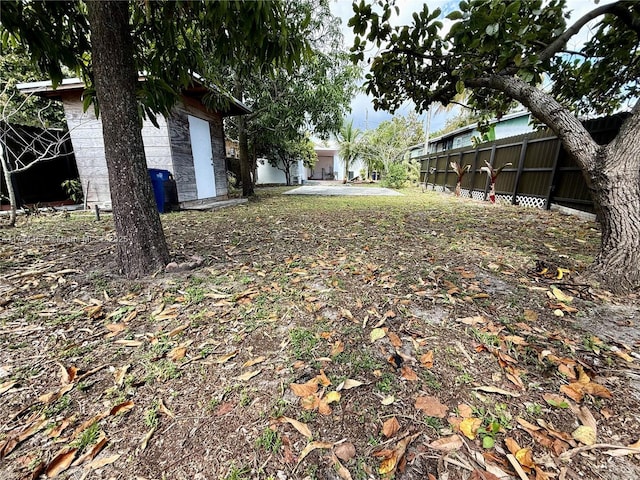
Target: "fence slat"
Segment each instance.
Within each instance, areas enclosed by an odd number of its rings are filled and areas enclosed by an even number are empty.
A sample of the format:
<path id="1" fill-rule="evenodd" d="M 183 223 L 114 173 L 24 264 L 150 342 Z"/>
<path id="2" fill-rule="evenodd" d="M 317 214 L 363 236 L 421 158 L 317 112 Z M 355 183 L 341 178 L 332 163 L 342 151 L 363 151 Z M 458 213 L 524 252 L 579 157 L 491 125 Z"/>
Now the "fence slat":
<path id="1" fill-rule="evenodd" d="M 512 197 L 512 201 L 511 202 L 514 206 L 516 203 L 517 196 L 519 184 L 523 169 L 528 145 L 528 139 L 524 137 L 521 147 L 516 176 Z"/>

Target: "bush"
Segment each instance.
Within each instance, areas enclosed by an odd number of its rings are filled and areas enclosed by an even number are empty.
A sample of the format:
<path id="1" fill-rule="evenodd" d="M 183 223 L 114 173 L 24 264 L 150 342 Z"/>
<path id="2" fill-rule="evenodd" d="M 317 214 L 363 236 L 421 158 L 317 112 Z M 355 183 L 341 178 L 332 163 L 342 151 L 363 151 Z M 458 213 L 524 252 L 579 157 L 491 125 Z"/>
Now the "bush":
<path id="1" fill-rule="evenodd" d="M 389 165 L 388 170 L 381 181 L 382 186 L 396 189 L 403 188 L 406 184 L 408 180 L 408 175 L 407 166 L 403 163 L 393 163 Z"/>

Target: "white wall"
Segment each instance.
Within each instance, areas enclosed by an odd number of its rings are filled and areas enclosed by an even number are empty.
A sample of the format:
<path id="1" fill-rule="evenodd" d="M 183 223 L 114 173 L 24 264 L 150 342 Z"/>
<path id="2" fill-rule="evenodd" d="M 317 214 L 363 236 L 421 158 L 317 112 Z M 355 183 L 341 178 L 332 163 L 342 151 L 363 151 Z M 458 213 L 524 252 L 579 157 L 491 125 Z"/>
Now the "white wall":
<path id="1" fill-rule="evenodd" d="M 274 167 L 265 159 L 258 159 L 256 184 L 260 185 L 271 184 L 275 184 L 286 185 L 286 177 L 283 171 Z M 305 172 L 302 160 L 298 162 L 291 167 L 291 184 L 301 184 L 303 179 L 299 172 Z"/>

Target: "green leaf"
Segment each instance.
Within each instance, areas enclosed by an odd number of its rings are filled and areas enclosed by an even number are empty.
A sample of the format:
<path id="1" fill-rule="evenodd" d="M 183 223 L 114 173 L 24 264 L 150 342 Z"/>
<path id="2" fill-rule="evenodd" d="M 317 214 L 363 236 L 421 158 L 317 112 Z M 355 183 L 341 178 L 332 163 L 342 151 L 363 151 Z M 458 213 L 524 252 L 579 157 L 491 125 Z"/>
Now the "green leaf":
<path id="1" fill-rule="evenodd" d="M 463 18 L 463 16 L 461 12 L 459 11 L 454 11 L 445 17 L 450 20 L 459 20 Z"/>
<path id="2" fill-rule="evenodd" d="M 463 94 L 465 87 L 464 81 L 460 80 L 459 79 L 456 83 L 456 92 L 459 94 Z"/>
<path id="3" fill-rule="evenodd" d="M 488 449 L 493 448 L 495 444 L 495 440 L 493 437 L 486 435 L 488 436 L 484 436 L 482 440 L 482 444 L 483 448 Z"/>

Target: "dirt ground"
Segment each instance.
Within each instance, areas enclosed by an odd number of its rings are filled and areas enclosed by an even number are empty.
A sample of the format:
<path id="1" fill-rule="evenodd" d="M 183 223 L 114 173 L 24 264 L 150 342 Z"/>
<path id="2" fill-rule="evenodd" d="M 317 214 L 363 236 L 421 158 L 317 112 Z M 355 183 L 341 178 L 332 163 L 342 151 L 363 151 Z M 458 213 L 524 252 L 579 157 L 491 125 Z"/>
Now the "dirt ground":
<path id="1" fill-rule="evenodd" d="M 408 189 L 403 197 L 358 197 L 332 198 L 281 196 L 282 189 L 266 189 L 246 205 L 210 212 L 178 212 L 162 216 L 171 251 L 178 262 L 201 256 L 203 265 L 193 270 L 130 281 L 115 274 L 113 227 L 108 216 L 97 222 L 89 213 L 54 213 L 21 219 L 18 229 L 0 230 L 0 479 L 42 478 L 95 479 L 484 479 L 640 479 L 640 339 L 637 295 L 618 297 L 580 282 L 578 275 L 592 260 L 600 236 L 594 224 L 558 213 L 487 204 Z"/>

